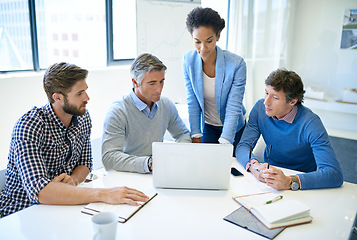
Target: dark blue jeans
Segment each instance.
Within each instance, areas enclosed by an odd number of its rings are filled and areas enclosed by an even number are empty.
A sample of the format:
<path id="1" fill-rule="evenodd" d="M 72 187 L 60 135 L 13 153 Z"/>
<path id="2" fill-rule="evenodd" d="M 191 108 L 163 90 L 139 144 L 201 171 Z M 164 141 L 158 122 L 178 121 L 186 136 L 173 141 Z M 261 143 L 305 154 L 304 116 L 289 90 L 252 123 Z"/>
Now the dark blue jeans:
<path id="1" fill-rule="evenodd" d="M 201 142 L 204 143 L 219 143 L 218 140 L 220 137 L 221 136 L 223 127 L 214 126 L 209 124 L 205 123 L 203 132 L 203 136 L 201 138 Z M 245 125 L 237 132 L 236 133 L 233 145 L 234 146 L 233 153 L 233 157 L 235 157 L 235 152 L 237 145 L 238 144 L 240 140 L 245 127 Z"/>

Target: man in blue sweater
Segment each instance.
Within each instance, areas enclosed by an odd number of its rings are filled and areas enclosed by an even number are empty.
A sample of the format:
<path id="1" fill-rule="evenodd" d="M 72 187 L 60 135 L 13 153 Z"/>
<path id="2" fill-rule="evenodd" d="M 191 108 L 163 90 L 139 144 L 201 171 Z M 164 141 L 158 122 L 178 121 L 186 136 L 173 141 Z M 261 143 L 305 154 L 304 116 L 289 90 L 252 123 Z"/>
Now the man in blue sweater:
<path id="1" fill-rule="evenodd" d="M 121 100 L 113 103 L 106 116 L 104 123 L 104 127 L 102 141 L 102 160 L 103 164 L 107 170 L 113 169 L 114 170 L 144 173 L 148 173 L 152 171 L 152 143 L 163 141 L 164 135 L 167 129 L 177 142 L 192 142 L 189 131 L 180 117 L 174 104 L 167 98 L 161 96 L 164 83 L 166 66 L 156 57 L 150 54 L 145 53 L 137 57 L 131 65 L 131 74 L 133 86 L 133 90 Z"/>
<path id="2" fill-rule="evenodd" d="M 342 173 L 327 133 L 319 117 L 306 107 L 302 105 L 304 92 L 302 80 L 295 72 L 278 69 L 270 74 L 266 80 L 265 99 L 261 99 L 257 101 L 250 114 L 248 123 L 236 151 L 237 160 L 258 179 L 277 190 L 291 189 L 293 190 L 338 187 L 342 185 L 343 181 Z M 251 152 L 260 136 L 261 133 L 266 145 L 264 156 L 264 164 L 259 163 Z M 291 176 L 285 176 L 283 172 L 274 166 L 295 170 L 303 173 Z"/>

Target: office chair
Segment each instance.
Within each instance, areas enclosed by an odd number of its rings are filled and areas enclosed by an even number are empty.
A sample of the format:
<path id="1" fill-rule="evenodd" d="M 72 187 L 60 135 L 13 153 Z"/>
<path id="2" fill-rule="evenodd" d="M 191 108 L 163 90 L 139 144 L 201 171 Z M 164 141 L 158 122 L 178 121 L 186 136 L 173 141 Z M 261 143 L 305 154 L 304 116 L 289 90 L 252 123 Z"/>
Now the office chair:
<path id="1" fill-rule="evenodd" d="M 5 185 L 5 177 L 6 169 L 2 169 L 4 170 L 0 170 L 0 193 L 1 191 Z"/>
<path id="2" fill-rule="evenodd" d="M 350 235 L 349 240 L 357 240 L 357 215 L 356 213 L 355 222 L 354 220 L 354 225 L 352 227 Z"/>
<path id="3" fill-rule="evenodd" d="M 264 153 L 266 145 L 264 140 L 262 136 L 260 136 L 259 140 L 257 142 L 255 147 L 253 151 L 254 155 L 257 159 L 258 160 L 260 161 L 258 162 L 264 163 Z"/>

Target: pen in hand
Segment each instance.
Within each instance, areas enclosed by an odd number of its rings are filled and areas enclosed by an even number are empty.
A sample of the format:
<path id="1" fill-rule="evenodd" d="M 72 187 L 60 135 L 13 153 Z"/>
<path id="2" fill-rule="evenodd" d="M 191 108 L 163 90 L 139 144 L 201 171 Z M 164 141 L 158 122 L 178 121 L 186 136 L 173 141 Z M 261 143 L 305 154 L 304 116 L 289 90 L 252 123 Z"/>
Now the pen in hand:
<path id="1" fill-rule="evenodd" d="M 270 148 L 268 158 L 268 164 L 267 169 L 269 169 L 270 165 L 270 158 L 272 147 L 272 145 L 270 145 Z"/>
<path id="2" fill-rule="evenodd" d="M 257 138 L 252 144 L 250 147 L 249 156 L 249 160 L 248 158 L 249 162 L 249 166 L 253 169 L 259 172 L 260 172 L 260 168 L 259 168 L 255 166 L 252 165 L 255 165 L 251 163 L 252 157 L 251 158 L 252 154 L 253 146 L 255 146 L 255 144 L 258 140 L 260 138 Z"/>
<path id="3" fill-rule="evenodd" d="M 283 198 L 283 197 L 284 196 L 280 195 L 278 196 L 273 199 L 266 202 L 265 204 L 270 204 L 279 200 Z"/>

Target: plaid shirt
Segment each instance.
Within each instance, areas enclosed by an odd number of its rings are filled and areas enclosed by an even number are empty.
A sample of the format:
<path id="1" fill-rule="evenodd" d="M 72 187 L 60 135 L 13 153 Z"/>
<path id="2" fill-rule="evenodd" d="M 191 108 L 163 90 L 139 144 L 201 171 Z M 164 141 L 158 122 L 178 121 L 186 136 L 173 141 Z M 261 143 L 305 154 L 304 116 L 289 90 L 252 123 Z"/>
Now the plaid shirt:
<path id="1" fill-rule="evenodd" d="M 278 119 L 278 118 L 274 116 L 272 117 L 276 120 L 282 120 L 289 123 L 293 123 L 294 120 L 296 115 L 297 115 L 298 109 L 298 108 L 295 104 L 293 108 L 287 115 L 286 115 L 283 117 Z"/>
<path id="2" fill-rule="evenodd" d="M 70 175 L 77 166 L 82 165 L 87 166 L 91 171 L 92 165 L 92 157 L 90 141 L 91 125 L 91 120 L 88 112 L 84 115 L 79 117 L 73 116 L 71 126 L 67 129 L 54 112 L 50 104 L 48 104 L 40 108 L 35 107 L 18 120 L 13 130 L 8 159 L 9 161 L 7 168 L 5 186 L 0 196 L 0 213 L 4 216 L 14 212 L 18 211 L 31 205 L 39 203 L 38 194 L 53 178 L 63 173 Z"/>

